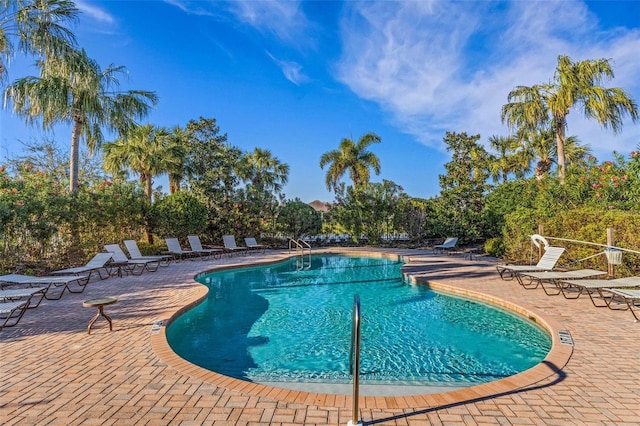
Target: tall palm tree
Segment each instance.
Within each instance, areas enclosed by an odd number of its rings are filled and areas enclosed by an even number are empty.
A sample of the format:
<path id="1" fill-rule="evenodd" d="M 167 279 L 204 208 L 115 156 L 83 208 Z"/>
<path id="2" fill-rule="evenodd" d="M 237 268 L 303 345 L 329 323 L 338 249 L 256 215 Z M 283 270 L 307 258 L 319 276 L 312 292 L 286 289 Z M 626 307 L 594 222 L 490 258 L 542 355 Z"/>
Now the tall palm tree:
<path id="1" fill-rule="evenodd" d="M 258 191 L 263 192 L 269 191 L 275 193 L 279 192 L 288 181 L 289 165 L 281 162 L 268 150 L 256 148 L 253 152 L 245 155 L 241 158 L 238 173 L 239 177 L 245 181 L 251 183 Z"/>
<path id="2" fill-rule="evenodd" d="M 550 83 L 531 86 L 517 86 L 508 94 L 508 103 L 502 107 L 501 117 L 509 126 L 525 128 L 527 130 L 551 128 L 554 132 L 557 149 L 558 175 L 560 182 L 564 184 L 565 172 L 565 136 L 567 125 L 567 117 L 572 107 L 579 106 L 586 117 L 596 119 L 600 125 L 606 128 L 610 127 L 616 133 L 621 130 L 623 117 L 628 113 L 634 122 L 638 117 L 637 106 L 631 97 L 620 88 L 606 88 L 600 85 L 602 80 L 609 80 L 613 78 L 613 72 L 608 60 L 602 59 L 573 62 L 568 56 L 560 55 L 554 78 Z"/>
<path id="3" fill-rule="evenodd" d="M 370 177 L 370 168 L 372 168 L 377 176 L 380 172 L 380 161 L 378 157 L 367 149 L 372 144 L 381 142 L 380 137 L 375 134 L 370 132 L 361 136 L 357 143 L 354 143 L 352 139 L 347 138 L 343 138 L 338 149 L 327 152 L 322 155 L 320 161 L 320 167 L 330 164 L 326 177 L 326 185 L 329 190 L 335 190 L 337 183 L 348 170 L 355 189 L 360 189 L 368 184 Z"/>
<path id="4" fill-rule="evenodd" d="M 81 138 L 83 136 L 91 153 L 103 143 L 102 126 L 121 135 L 125 135 L 136 124 L 136 120 L 147 115 L 151 107 L 157 103 L 157 96 L 152 92 L 136 90 L 120 91 L 117 75 L 126 72 L 124 67 L 111 65 L 104 70 L 82 50 L 73 50 L 64 55 L 38 60 L 37 64 L 41 71 L 39 77 L 25 77 L 14 82 L 5 90 L 5 97 L 13 102 L 13 110 L 31 125 L 41 118 L 44 128 L 49 128 L 60 122 L 72 124 L 70 171 L 70 191 L 76 191 L 78 186 L 79 147 Z"/>
<path id="5" fill-rule="evenodd" d="M 169 171 L 184 158 L 184 146 L 176 143 L 167 130 L 147 124 L 135 127 L 125 136 L 113 142 L 104 143 L 103 154 L 104 160 L 103 167 L 107 172 L 115 174 L 131 171 L 139 176 L 139 180 L 145 187 L 145 193 L 149 201 L 152 202 L 152 194 L 153 178 Z"/>
<path id="6" fill-rule="evenodd" d="M 14 56 L 16 50 L 39 57 L 46 57 L 60 55 L 76 44 L 74 34 L 64 25 L 77 19 L 79 11 L 71 0 L 0 0 L 0 82 L 4 81 L 7 75 L 6 63 Z"/>
<path id="7" fill-rule="evenodd" d="M 514 136 L 505 137 L 493 135 L 489 139 L 490 147 L 497 153 L 491 155 L 490 167 L 490 173 L 494 182 L 498 182 L 501 178 L 502 182 L 508 181 L 508 176 L 512 173 L 518 178 L 523 177 L 528 170 L 528 162 L 525 150 L 522 144 L 518 138 Z"/>

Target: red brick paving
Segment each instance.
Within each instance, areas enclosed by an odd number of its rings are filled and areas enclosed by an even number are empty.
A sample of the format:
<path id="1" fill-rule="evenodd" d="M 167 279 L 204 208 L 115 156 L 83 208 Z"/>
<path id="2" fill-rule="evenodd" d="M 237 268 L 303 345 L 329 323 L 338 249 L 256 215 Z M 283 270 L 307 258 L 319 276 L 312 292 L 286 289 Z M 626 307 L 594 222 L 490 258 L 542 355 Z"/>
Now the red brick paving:
<path id="1" fill-rule="evenodd" d="M 167 348 L 163 327 L 157 335 L 150 332 L 155 321 L 167 319 L 203 295 L 203 288 L 193 281 L 193 275 L 220 265 L 282 258 L 286 253 L 269 252 L 263 255 L 208 261 L 185 261 L 136 277 L 113 278 L 90 283 L 83 294 L 65 294 L 59 301 L 45 301 L 38 308 L 27 311 L 18 326 L 0 331 L 0 425 L 346 425 L 351 418 L 351 400 L 350 396 L 313 394 L 277 389 L 222 377 L 186 363 Z M 561 296 L 547 297 L 542 290 L 525 290 L 515 282 L 500 281 L 492 260 L 470 260 L 457 256 L 435 256 L 418 251 L 385 250 L 411 257 L 412 263 L 405 269 L 421 280 L 428 280 L 438 287 L 482 295 L 536 316 L 549 327 L 569 330 L 576 345 L 572 348 L 555 342 L 558 352 L 550 357 L 551 368 L 544 366 L 502 381 L 444 394 L 397 397 L 363 397 L 360 401 L 360 417 L 365 424 L 400 425 L 640 425 L 640 326 L 628 312 L 593 307 L 588 298 L 567 301 Z M 99 319 L 88 336 L 85 329 L 96 309 L 82 308 L 82 300 L 115 295 L 119 303 L 104 308 L 114 321 L 114 330 L 110 333 L 106 321 Z"/>

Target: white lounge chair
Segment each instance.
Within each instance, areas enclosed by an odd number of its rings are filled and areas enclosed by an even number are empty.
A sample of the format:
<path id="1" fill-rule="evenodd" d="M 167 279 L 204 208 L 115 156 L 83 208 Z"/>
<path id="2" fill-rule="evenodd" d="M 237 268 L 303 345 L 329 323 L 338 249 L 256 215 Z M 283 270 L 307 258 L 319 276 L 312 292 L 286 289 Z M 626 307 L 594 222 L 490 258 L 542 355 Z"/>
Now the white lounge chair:
<path id="1" fill-rule="evenodd" d="M 17 274 L 8 274 L 0 276 L 0 289 L 12 288 L 17 286 L 22 287 L 36 288 L 45 287 L 44 296 L 47 300 L 59 300 L 67 289 L 71 293 L 82 293 L 89 281 L 89 275 L 57 276 L 32 276 Z M 51 290 L 53 288 L 63 288 L 58 294 L 54 294 Z M 78 288 L 74 290 L 70 285 L 76 284 Z"/>
<path id="2" fill-rule="evenodd" d="M 443 243 L 438 245 L 434 245 L 433 250 L 434 253 L 443 253 L 448 251 L 452 251 L 456 246 L 458 241 L 458 237 L 447 237 Z"/>
<path id="3" fill-rule="evenodd" d="M 610 306 L 611 300 L 606 300 L 611 297 L 606 295 L 605 292 L 613 293 L 613 290 L 635 287 L 640 287 L 640 277 L 626 277 L 607 280 L 606 279 L 568 280 L 563 280 L 560 284 L 563 295 L 568 299 L 576 299 L 586 292 L 589 296 L 594 306 L 601 307 Z M 604 304 L 597 304 L 594 294 L 604 301 Z"/>
<path id="4" fill-rule="evenodd" d="M 193 258 L 200 255 L 199 253 L 189 250 L 183 250 L 177 238 L 165 238 L 165 239 L 169 252 L 173 255 L 175 260 L 179 260 L 187 258 Z"/>
<path id="5" fill-rule="evenodd" d="M 246 237 L 245 240 L 245 244 L 248 249 L 253 250 L 259 250 L 263 252 L 266 250 L 267 246 L 262 244 L 258 244 L 255 237 Z"/>
<path id="6" fill-rule="evenodd" d="M 606 276 L 607 272 L 591 269 L 579 269 L 581 270 L 565 271 L 520 272 L 521 279 L 521 283 L 525 289 L 534 289 L 541 286 L 547 295 L 559 295 L 562 291 L 562 286 L 561 282 L 565 280 L 578 280 L 598 277 L 599 276 Z M 551 285 L 554 290 L 553 292 L 544 284 Z M 524 282 L 528 279 L 527 283 Z"/>
<path id="7" fill-rule="evenodd" d="M 246 247 L 237 246 L 235 241 L 235 237 L 232 235 L 224 235 L 223 238 L 224 246 L 226 251 L 227 250 L 231 255 L 234 253 L 246 254 L 248 251 Z"/>
<path id="8" fill-rule="evenodd" d="M 223 249 L 217 248 L 203 248 L 202 244 L 198 235 L 189 235 L 188 240 L 192 251 L 196 252 L 203 256 L 215 257 L 220 258 L 223 252 Z"/>
<path id="9" fill-rule="evenodd" d="M 112 275 L 112 267 L 108 264 L 112 257 L 111 253 L 97 253 L 86 265 L 64 269 L 50 272 L 53 274 L 58 275 L 75 275 L 88 273 L 90 278 L 93 273 L 96 271 L 101 279 L 106 279 Z M 107 275 L 103 277 L 102 273 L 103 269 Z"/>
<path id="10" fill-rule="evenodd" d="M 158 260 L 161 267 L 162 266 L 166 266 L 170 264 L 173 257 L 168 255 L 164 255 L 146 256 L 142 255 L 138 246 L 135 240 L 123 240 L 124 244 L 128 252 L 131 259 L 139 259 L 152 261 Z"/>
<path id="11" fill-rule="evenodd" d="M 113 260 L 118 267 L 122 270 L 133 275 L 141 275 L 146 270 L 151 272 L 155 272 L 159 268 L 160 259 L 151 260 L 141 259 L 129 259 L 127 256 L 118 244 L 109 244 L 104 246 L 106 251 L 112 254 Z"/>
<path id="12" fill-rule="evenodd" d="M 500 276 L 504 280 L 509 280 L 515 277 L 521 285 L 522 283 L 520 274 L 528 272 L 540 272 L 553 270 L 560 257 L 565 250 L 564 248 L 551 246 L 547 247 L 545 252 L 536 265 L 519 265 L 499 264 L 495 266 Z M 508 278 L 504 278 L 506 273 L 509 273 Z"/>

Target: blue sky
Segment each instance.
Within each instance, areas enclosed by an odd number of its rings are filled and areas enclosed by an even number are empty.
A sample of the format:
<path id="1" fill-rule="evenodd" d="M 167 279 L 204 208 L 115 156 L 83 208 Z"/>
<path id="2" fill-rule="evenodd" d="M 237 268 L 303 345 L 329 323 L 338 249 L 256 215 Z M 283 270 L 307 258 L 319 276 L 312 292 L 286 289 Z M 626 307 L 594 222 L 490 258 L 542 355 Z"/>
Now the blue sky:
<path id="1" fill-rule="evenodd" d="M 640 1 L 470 1 L 370 2 L 348 1 L 214 1 L 156 0 L 144 1 L 84 0 L 75 2 L 83 14 L 74 29 L 80 45 L 105 68 L 108 64 L 125 65 L 130 79 L 121 81 L 123 87 L 156 91 L 161 101 L 146 121 L 170 128 L 200 117 L 215 118 L 231 144 L 247 151 L 262 147 L 290 166 L 289 182 L 285 188 L 286 198 L 333 200 L 324 183 L 326 170 L 318 168 L 321 154 L 337 148 L 342 137 L 358 138 L 366 132 L 377 132 L 383 142 L 370 148 L 381 159 L 382 173 L 371 180 L 389 179 L 403 186 L 408 195 L 427 198 L 439 194 L 438 177 L 449 157 L 441 143 L 446 131 L 480 134 L 483 144 L 493 135 L 509 135 L 509 129 L 500 122 L 500 110 L 514 86 L 548 82 L 553 76 L 558 55 L 568 55 L 574 60 L 605 58 L 611 60 L 616 78 L 605 85 L 621 87 L 640 103 Z M 601 160 L 608 159 L 614 150 L 626 154 L 640 145 L 640 123 L 624 122 L 623 131 L 616 136 L 573 110 L 568 119 L 569 134 L 577 136 Z M 21 141 L 42 139 L 42 131 L 28 126 L 4 109 L 0 114 L 0 163 L 21 151 Z M 17 58 L 9 69 L 11 79 L 38 72 Z M 64 150 L 69 150 L 70 128 L 58 125 L 52 135 Z M 168 187 L 161 178 L 156 183 Z"/>

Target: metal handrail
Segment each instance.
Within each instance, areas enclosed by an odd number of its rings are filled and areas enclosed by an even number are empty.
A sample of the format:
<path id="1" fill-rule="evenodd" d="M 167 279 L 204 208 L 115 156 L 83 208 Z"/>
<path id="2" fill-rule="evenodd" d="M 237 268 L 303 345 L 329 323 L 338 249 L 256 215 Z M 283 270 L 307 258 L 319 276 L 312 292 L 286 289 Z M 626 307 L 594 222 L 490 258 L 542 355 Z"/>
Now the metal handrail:
<path id="1" fill-rule="evenodd" d="M 359 385 L 360 363 L 361 332 L 360 328 L 361 326 L 360 322 L 361 316 L 360 303 L 359 294 L 354 294 L 353 318 L 350 353 L 349 365 L 350 363 L 350 372 L 353 376 L 353 395 L 352 418 L 348 424 L 351 426 L 362 424 L 359 420 Z"/>
<path id="2" fill-rule="evenodd" d="M 295 252 L 301 251 L 300 252 L 301 265 L 297 268 L 300 270 L 305 269 L 304 262 L 305 249 L 308 249 L 309 264 L 307 269 L 311 267 L 311 245 L 305 241 L 300 239 L 296 240 L 291 238 L 289 240 L 289 254 L 295 246 Z"/>
<path id="3" fill-rule="evenodd" d="M 300 241 L 290 238 L 288 244 L 289 252 L 291 252 L 293 247 L 297 248 L 296 249 L 296 251 L 299 249 L 303 249 L 302 245 L 298 242 Z"/>
<path id="4" fill-rule="evenodd" d="M 310 252 L 311 248 L 311 244 L 304 240 L 301 239 L 297 241 L 302 245 L 305 246 L 309 249 Z"/>

